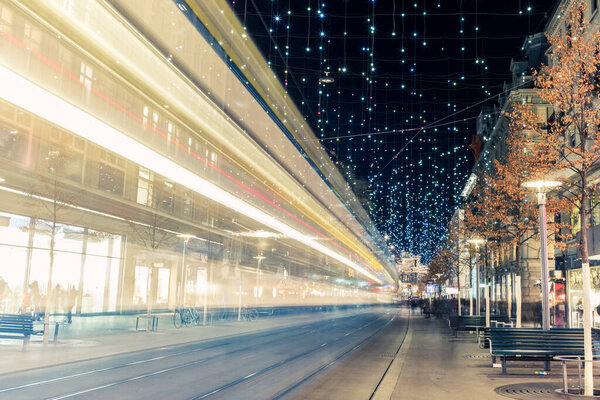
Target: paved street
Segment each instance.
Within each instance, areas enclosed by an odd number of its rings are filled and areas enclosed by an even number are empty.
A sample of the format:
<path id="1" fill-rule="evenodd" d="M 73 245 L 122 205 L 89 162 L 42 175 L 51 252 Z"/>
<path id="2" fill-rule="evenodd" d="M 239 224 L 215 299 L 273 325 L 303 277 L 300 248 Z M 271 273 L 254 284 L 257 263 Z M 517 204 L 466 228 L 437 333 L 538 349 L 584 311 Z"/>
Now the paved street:
<path id="1" fill-rule="evenodd" d="M 479 400 L 510 398 L 517 399 L 565 399 L 554 392 L 561 384 L 560 365 L 555 364 L 552 372 L 545 377 L 534 373 L 542 367 L 541 363 L 512 363 L 508 375 L 502 375 L 498 368 L 492 368 L 488 350 L 480 349 L 473 334 L 465 333 L 456 338 L 451 335 L 445 320 L 432 318 L 428 319 L 405 308 L 380 307 L 339 312 L 317 313 L 287 317 L 264 318 L 255 324 L 234 324 L 184 330 L 168 330 L 163 334 L 123 332 L 104 337 L 103 341 L 88 347 L 67 347 L 68 341 L 61 346 L 44 348 L 34 346 L 21 355 L 31 366 L 36 359 L 44 367 L 23 369 L 13 351 L 5 347 L 3 359 L 12 358 L 13 371 L 0 374 L 0 399 L 259 399 L 368 400 L 456 399 Z M 73 355 L 80 353 L 95 356 L 75 361 L 61 360 L 61 350 Z M 131 344 L 130 352 L 117 345 L 119 341 Z M 139 342 L 137 348 L 132 347 L 134 337 Z M 574 378 L 577 373 L 572 369 L 569 374 Z M 199 333 L 213 336 L 199 338 Z M 193 335 L 198 339 L 184 341 Z M 254 325 L 254 331 L 244 331 Z M 113 347 L 108 345 L 112 337 Z"/>
<path id="2" fill-rule="evenodd" d="M 402 316 L 397 309 L 383 308 L 344 315 L 331 315 L 328 319 L 284 328 L 274 328 L 265 331 L 131 352 L 125 354 L 6 374 L 0 377 L 0 399 L 67 399 L 102 399 L 111 398 L 184 399 L 219 398 L 260 399 L 296 396 L 294 389 L 350 352 L 354 352 L 383 334 L 400 329 L 405 325 L 406 315 Z M 372 372 L 373 388 L 381 377 L 381 371 Z M 380 360 L 384 370 L 390 362 L 388 358 Z"/>

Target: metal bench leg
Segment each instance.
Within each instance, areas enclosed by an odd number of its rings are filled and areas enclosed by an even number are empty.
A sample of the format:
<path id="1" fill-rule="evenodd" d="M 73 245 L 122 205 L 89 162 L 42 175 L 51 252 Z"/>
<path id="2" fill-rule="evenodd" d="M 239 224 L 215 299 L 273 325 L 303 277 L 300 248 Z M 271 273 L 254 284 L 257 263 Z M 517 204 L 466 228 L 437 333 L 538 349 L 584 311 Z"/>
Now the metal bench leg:
<path id="1" fill-rule="evenodd" d="M 543 370 L 547 371 L 551 371 L 551 362 L 550 360 L 546 360 L 545 363 L 545 369 Z"/>
<path id="2" fill-rule="evenodd" d="M 501 358 L 502 368 L 502 374 L 507 374 L 506 357 L 502 356 Z"/>
<path id="3" fill-rule="evenodd" d="M 53 341 L 56 345 L 57 341 L 59 328 L 59 323 L 57 322 L 56 321 L 55 326 L 54 337 Z"/>
<path id="4" fill-rule="evenodd" d="M 26 351 L 27 345 L 30 339 L 30 336 L 29 335 L 25 335 L 23 342 L 22 351 Z"/>
<path id="5" fill-rule="evenodd" d="M 563 385 L 563 391 L 565 395 L 568 395 L 569 391 L 568 390 L 568 380 L 567 369 L 567 365 L 565 360 L 562 360 L 562 365 Z"/>

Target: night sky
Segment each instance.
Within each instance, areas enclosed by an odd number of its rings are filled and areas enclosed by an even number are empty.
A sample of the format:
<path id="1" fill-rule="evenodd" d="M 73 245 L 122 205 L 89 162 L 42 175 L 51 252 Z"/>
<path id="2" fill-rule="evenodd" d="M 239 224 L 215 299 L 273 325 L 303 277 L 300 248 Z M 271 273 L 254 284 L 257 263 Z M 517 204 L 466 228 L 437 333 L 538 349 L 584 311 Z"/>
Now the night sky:
<path id="1" fill-rule="evenodd" d="M 468 146 L 475 131 L 475 120 L 484 104 L 493 105 L 510 77 L 510 59 L 522 57 L 521 47 L 527 35 L 542 31 L 555 2 L 551 0 L 442 0 L 420 1 L 392 0 L 230 0 L 236 13 L 316 133 L 324 147 L 354 185 L 355 191 L 383 234 L 388 234 L 397 254 L 404 250 L 422 256 L 426 263 L 446 231 L 447 222 L 460 202 L 459 196 L 473 164 L 473 156 Z M 319 79 L 325 76 L 327 70 L 334 83 L 320 84 Z"/>

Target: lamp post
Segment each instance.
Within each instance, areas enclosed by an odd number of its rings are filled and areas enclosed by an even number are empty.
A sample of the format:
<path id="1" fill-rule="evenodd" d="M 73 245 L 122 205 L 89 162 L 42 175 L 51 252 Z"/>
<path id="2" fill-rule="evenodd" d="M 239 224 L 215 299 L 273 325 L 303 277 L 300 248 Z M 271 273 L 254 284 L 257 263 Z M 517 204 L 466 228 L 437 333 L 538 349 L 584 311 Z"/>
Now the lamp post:
<path id="1" fill-rule="evenodd" d="M 182 261 L 181 266 L 181 270 L 178 301 L 179 303 L 179 307 L 182 308 L 184 307 L 185 285 L 185 271 L 186 273 L 185 261 L 186 249 L 189 239 L 195 236 L 188 234 L 178 234 L 177 236 L 184 239 L 183 240 Z"/>
<path id="2" fill-rule="evenodd" d="M 549 280 L 547 242 L 546 200 L 546 190 L 560 186 L 561 183 L 556 181 L 533 181 L 524 183 L 522 186 L 536 189 L 537 199 L 539 210 L 540 253 L 541 273 L 542 305 L 542 330 L 550 330 L 549 290 Z"/>
<path id="3" fill-rule="evenodd" d="M 257 259 L 257 265 L 256 284 L 256 304 L 258 305 L 259 290 L 260 272 L 261 261 L 266 258 L 266 257 L 262 255 L 258 255 L 252 258 Z"/>
<path id="4" fill-rule="evenodd" d="M 480 293 L 480 272 L 479 265 L 476 265 L 476 315 L 480 315 L 480 306 L 481 302 Z M 475 245 L 476 250 L 478 249 L 480 244 L 484 244 L 486 242 L 484 239 L 478 238 L 475 238 L 467 240 L 467 242 Z"/>

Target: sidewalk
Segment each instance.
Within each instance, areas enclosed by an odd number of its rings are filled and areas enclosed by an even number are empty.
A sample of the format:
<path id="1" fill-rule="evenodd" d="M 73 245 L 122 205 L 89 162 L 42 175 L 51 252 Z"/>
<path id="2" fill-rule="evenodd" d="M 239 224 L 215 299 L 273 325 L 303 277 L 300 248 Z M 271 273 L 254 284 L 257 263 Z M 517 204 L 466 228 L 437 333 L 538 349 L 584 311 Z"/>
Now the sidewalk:
<path id="1" fill-rule="evenodd" d="M 414 316 L 411 320 L 411 325 L 401 351 L 388 372 L 396 379 L 391 400 L 411 400 L 416 399 L 441 400 L 454 399 L 467 400 L 536 399 L 573 399 L 577 398 L 556 394 L 555 390 L 562 386 L 561 368 L 559 363 L 552 363 L 552 371 L 548 376 L 536 375 L 534 371 L 543 369 L 543 362 L 508 362 L 508 375 L 501 375 L 501 368 L 492 368 L 488 350 L 479 348 L 474 334 L 464 332 L 455 339 L 449 329 L 446 320 L 426 319 L 420 316 Z M 576 378 L 576 370 L 569 371 L 569 377 Z"/>
<path id="2" fill-rule="evenodd" d="M 289 327 L 368 312 L 369 308 L 351 310 L 319 312 L 262 318 L 252 322 L 232 320 L 220 321 L 208 326 L 197 326 L 174 328 L 171 315 L 166 315 L 160 319 L 158 332 L 135 331 L 135 316 L 107 316 L 74 318 L 72 325 L 61 326 L 59 330 L 58 342 L 43 346 L 41 336 L 33 337 L 25 352 L 21 351 L 23 340 L 0 339 L 0 374 L 59 364 L 141 350 L 163 347 L 196 341 L 207 340 L 266 330 Z M 147 321 L 143 320 L 144 327 Z"/>

